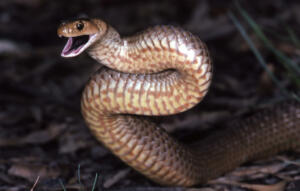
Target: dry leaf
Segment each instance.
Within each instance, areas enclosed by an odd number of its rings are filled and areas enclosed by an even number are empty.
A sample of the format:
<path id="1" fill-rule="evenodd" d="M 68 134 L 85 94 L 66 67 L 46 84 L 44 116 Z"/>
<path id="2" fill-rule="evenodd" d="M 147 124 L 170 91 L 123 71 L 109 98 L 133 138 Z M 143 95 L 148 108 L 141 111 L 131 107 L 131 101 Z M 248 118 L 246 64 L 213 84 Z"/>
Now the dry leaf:
<path id="1" fill-rule="evenodd" d="M 248 176 L 250 177 L 254 175 L 259 173 L 268 174 L 274 174 L 278 172 L 284 168 L 285 166 L 286 168 L 286 164 L 282 163 L 275 163 L 275 164 L 260 166 L 262 165 L 258 166 L 244 167 L 236 169 L 236 170 L 231 173 L 230 174 L 230 175 L 237 176 Z"/>
<path id="2" fill-rule="evenodd" d="M 285 185 L 286 185 L 286 181 L 282 181 L 276 184 L 270 185 L 249 184 L 241 183 L 237 183 L 237 185 L 244 188 L 251 189 L 257 191 L 284 191 Z"/>
<path id="3" fill-rule="evenodd" d="M 126 168 L 126 169 L 120 171 L 112 177 L 108 179 L 103 183 L 103 187 L 105 188 L 109 188 L 110 187 L 122 179 L 128 175 L 131 170 L 130 168 Z"/>
<path id="4" fill-rule="evenodd" d="M 241 183 L 234 181 L 222 179 L 218 179 L 218 181 L 211 181 L 215 184 L 224 184 L 228 185 L 237 186 L 248 189 L 256 191 L 284 191 L 285 186 L 287 182 L 286 181 L 282 181 L 272 185 L 268 185 L 254 184 Z"/>
<path id="5" fill-rule="evenodd" d="M 45 178 L 56 178 L 60 175 L 60 171 L 58 169 L 48 168 L 47 166 L 43 165 L 22 164 L 21 164 L 14 164 L 13 167 L 12 165 L 8 171 L 8 174 L 11 175 L 18 177 L 20 177 L 26 179 L 31 182 L 36 182 L 34 181 L 38 178 L 36 177 Z"/>
<path id="6" fill-rule="evenodd" d="M 15 139 L 10 138 L 8 139 L 3 139 L 5 138 L 0 139 L 0 147 L 9 146 L 24 146 L 24 144 L 43 144 L 48 142 L 54 139 L 59 135 L 60 135 L 65 128 L 66 128 L 66 124 L 51 124 L 53 125 L 49 125 L 47 129 L 39 130 L 40 131 L 35 131 L 29 134 L 24 137 L 15 138 Z"/>

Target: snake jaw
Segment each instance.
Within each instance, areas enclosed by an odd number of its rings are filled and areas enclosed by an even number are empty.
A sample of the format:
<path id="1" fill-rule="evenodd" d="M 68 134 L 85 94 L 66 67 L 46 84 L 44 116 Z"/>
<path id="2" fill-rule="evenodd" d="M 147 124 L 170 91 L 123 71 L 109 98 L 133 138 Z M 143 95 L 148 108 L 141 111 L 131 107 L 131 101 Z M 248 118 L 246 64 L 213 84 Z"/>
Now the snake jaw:
<path id="1" fill-rule="evenodd" d="M 73 37 L 68 37 L 67 36 L 68 40 L 61 53 L 61 56 L 64 57 L 74 57 L 79 55 L 80 54 L 93 44 L 97 39 L 97 34 L 93 34 L 91 35 L 84 35 Z"/>
<path id="2" fill-rule="evenodd" d="M 61 53 L 62 58 L 63 57 L 74 57 L 80 54 L 91 46 L 97 41 L 100 40 L 107 31 L 107 27 L 106 23 L 98 19 L 92 19 L 87 18 L 83 19 L 78 19 L 61 23 L 57 30 L 57 34 L 59 37 L 63 37 L 68 38 L 68 40 L 66 44 Z"/>

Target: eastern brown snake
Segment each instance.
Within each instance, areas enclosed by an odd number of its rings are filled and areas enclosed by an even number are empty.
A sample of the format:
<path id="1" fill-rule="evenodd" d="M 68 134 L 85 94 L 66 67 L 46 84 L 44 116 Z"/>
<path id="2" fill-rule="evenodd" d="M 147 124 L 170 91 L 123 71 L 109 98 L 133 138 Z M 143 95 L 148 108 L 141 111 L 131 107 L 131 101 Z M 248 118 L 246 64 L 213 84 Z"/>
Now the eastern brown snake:
<path id="1" fill-rule="evenodd" d="M 105 66 L 98 70 L 90 79 L 84 90 L 81 103 L 82 113 L 89 127 L 97 139 L 101 142 L 122 160 L 135 169 L 156 182 L 166 185 L 188 186 L 203 183 L 226 172 L 247 161 L 261 157 L 268 156 L 283 151 L 293 149 L 300 146 L 300 104 L 295 101 L 279 104 L 242 121 L 237 126 L 226 129 L 197 142 L 192 146 L 187 146 L 179 142 L 153 123 L 135 115 L 146 115 L 151 116 L 176 114 L 191 108 L 203 99 L 211 82 L 212 72 L 211 60 L 205 44 L 196 36 L 180 28 L 169 26 L 159 26 L 151 28 L 130 37 L 122 38 L 116 30 L 99 19 L 80 19 L 62 23 L 58 29 L 58 35 L 68 37 L 68 41 L 62 52 L 62 57 L 72 57 L 78 55 L 86 50 L 90 56 Z"/>

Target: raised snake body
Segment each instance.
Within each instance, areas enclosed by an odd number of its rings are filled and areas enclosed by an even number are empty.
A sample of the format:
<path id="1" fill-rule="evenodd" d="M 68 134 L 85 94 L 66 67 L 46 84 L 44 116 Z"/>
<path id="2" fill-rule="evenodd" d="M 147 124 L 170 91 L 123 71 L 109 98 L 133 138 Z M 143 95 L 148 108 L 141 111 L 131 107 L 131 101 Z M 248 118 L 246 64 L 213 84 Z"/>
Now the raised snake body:
<path id="1" fill-rule="evenodd" d="M 89 127 L 97 139 L 110 149 L 114 154 L 138 171 L 155 181 L 164 185 L 188 186 L 203 183 L 210 179 L 218 176 L 249 160 L 273 154 L 282 151 L 299 147 L 300 143 L 300 104 L 296 102 L 291 102 L 279 104 L 272 108 L 257 114 L 241 122 L 237 125 L 217 133 L 188 146 L 179 142 L 153 123 L 135 115 L 168 115 L 182 112 L 196 105 L 205 95 L 210 84 L 212 73 L 211 61 L 207 48 L 197 37 L 182 29 L 170 26 L 158 26 L 147 30 L 131 37 L 121 38 L 116 30 L 99 19 L 81 19 L 73 21 L 62 23 L 58 29 L 58 35 L 70 38 L 61 55 L 67 57 L 77 56 L 85 50 L 96 60 L 106 66 L 98 70 L 90 79 L 84 90 L 81 103 L 82 113 Z"/>

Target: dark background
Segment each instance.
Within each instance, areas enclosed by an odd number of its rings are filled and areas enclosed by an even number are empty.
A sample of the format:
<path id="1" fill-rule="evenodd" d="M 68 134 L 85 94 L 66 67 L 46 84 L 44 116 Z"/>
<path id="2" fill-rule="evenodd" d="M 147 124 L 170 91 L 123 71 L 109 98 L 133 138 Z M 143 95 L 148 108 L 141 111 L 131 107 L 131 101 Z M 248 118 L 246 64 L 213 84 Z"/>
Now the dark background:
<path id="1" fill-rule="evenodd" d="M 275 101 L 287 97 L 270 79 L 237 29 L 228 15 L 229 12 L 233 13 L 246 29 L 251 39 L 267 63 L 270 70 L 274 72 L 283 87 L 290 92 L 298 92 L 297 87 L 286 70 L 274 55 L 257 36 L 237 10 L 236 3 L 231 1 L 204 0 L 200 1 L 195 0 L 175 1 L 168 0 L 150 1 L 133 0 L 129 1 L 119 0 L 54 1 L 38 0 L 0 0 L 0 190 L 10 191 L 28 190 L 33 187 L 33 183 L 41 176 L 33 190 L 62 190 L 61 181 L 68 190 L 90 190 L 96 173 L 99 177 L 96 190 L 111 190 L 125 188 L 133 190 L 183 190 L 179 188 L 167 188 L 161 187 L 129 168 L 93 139 L 80 114 L 80 98 L 82 90 L 90 74 L 100 66 L 85 54 L 66 60 L 59 56 L 66 40 L 57 37 L 56 32 L 57 27 L 62 20 L 86 16 L 101 18 L 113 26 L 123 35 L 131 35 L 150 26 L 168 24 L 180 26 L 198 35 L 209 47 L 214 63 L 214 75 L 211 90 L 202 103 L 186 113 L 166 118 L 154 119 L 177 137 L 186 141 L 193 141 L 195 132 L 211 128 L 222 128 L 223 124 L 265 105 L 271 104 Z M 265 0 L 263 1 L 240 1 L 240 5 L 259 25 L 276 48 L 295 62 L 299 61 L 299 45 L 294 42 L 286 29 L 291 29 L 296 36 L 300 33 L 300 1 Z M 236 182 L 243 181 L 255 185 L 262 184 L 272 189 L 274 185 L 283 190 L 300 190 L 299 181 L 300 169 L 295 165 L 283 165 L 298 157 L 296 152 L 260 162 L 246 164 L 243 168 L 250 169 L 258 166 L 262 169 L 275 168 L 282 165 L 286 168 L 266 173 L 259 177 L 250 174 L 235 175 L 234 183 L 202 185 L 198 188 L 219 190 L 246 190 L 245 186 Z M 232 173 L 223 178 L 232 181 Z M 282 178 L 283 174 L 290 179 Z M 80 173 L 80 182 L 77 178 Z"/>

